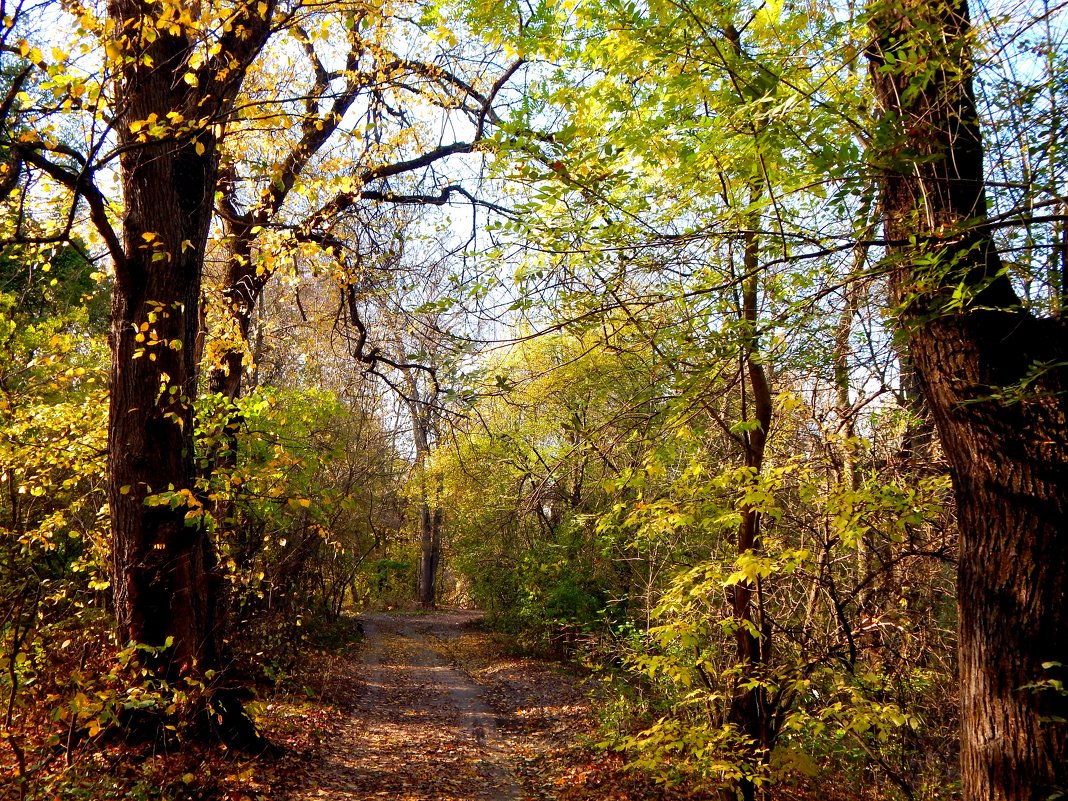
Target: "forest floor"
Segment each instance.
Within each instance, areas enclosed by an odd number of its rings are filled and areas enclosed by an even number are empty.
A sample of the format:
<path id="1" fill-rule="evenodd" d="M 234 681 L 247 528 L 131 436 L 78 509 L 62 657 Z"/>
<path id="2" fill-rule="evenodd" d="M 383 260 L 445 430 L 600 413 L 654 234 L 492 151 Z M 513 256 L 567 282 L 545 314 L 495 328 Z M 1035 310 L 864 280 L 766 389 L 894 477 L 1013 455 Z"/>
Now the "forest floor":
<path id="1" fill-rule="evenodd" d="M 482 627 L 480 612 L 444 611 L 418 615 L 375 613 L 344 619 L 288 672 L 275 674 L 275 683 L 247 707 L 272 747 L 259 757 L 190 744 L 173 750 L 108 742 L 75 753 L 66 763 L 54 756 L 27 784 L 3 780 L 12 774 L 0 759 L 0 801 L 127 801 L 469 801 L 707 801 L 715 796 L 692 787 L 664 787 L 645 775 L 625 768 L 623 757 L 596 745 L 606 724 L 596 690 L 602 686 L 597 675 L 520 654 L 511 641 Z M 776 801 L 857 801 L 843 792 L 799 792 L 779 785 L 775 792 Z"/>
<path id="2" fill-rule="evenodd" d="M 290 709 L 289 702 L 268 703 L 261 716 L 268 734 L 288 752 L 272 779 L 270 797 L 286 801 L 360 801 L 385 798 L 400 801 L 635 801 L 641 799 L 705 797 L 661 788 L 623 769 L 621 759 L 592 747 L 595 725 L 590 699 L 590 679 L 553 663 L 510 654 L 502 639 L 480 628 L 481 614 L 464 610 L 417 616 L 371 614 L 360 617 L 365 636 L 361 642 L 339 652 L 320 652 L 304 670 L 322 684 L 315 690 L 320 702 Z"/>

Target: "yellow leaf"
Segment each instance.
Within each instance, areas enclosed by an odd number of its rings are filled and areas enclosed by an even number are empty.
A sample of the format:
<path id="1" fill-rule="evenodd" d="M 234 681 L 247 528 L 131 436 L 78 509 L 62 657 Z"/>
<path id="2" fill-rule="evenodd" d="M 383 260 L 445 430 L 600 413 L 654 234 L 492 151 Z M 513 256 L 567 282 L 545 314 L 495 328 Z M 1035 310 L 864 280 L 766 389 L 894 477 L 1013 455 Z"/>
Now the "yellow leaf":
<path id="1" fill-rule="evenodd" d="M 204 144 L 198 141 L 195 145 L 195 148 L 197 155 L 203 155 L 206 149 Z"/>

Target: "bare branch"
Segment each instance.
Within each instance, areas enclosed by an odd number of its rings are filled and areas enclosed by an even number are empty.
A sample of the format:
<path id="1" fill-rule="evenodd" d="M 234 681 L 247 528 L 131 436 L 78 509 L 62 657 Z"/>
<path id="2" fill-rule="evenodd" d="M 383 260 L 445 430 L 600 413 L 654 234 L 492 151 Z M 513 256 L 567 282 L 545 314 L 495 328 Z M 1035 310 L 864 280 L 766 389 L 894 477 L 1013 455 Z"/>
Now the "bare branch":
<path id="1" fill-rule="evenodd" d="M 76 204 L 78 196 L 84 198 L 89 206 L 91 220 L 103 239 L 114 262 L 117 273 L 121 273 L 126 267 L 126 256 L 119 239 L 108 218 L 106 199 L 99 189 L 93 182 L 91 172 L 83 170 L 77 174 L 49 160 L 31 148 L 16 144 L 11 147 L 25 161 L 41 170 L 74 193 Z"/>

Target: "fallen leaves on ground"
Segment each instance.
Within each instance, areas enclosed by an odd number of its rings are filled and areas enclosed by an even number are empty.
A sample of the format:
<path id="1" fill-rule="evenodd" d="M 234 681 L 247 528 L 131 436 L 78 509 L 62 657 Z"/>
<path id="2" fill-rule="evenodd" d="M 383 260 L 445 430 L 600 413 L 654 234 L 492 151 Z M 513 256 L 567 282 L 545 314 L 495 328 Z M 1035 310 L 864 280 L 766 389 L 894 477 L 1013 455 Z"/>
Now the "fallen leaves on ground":
<path id="1" fill-rule="evenodd" d="M 547 661 L 516 654 L 511 642 L 482 628 L 478 613 L 453 612 L 413 617 L 382 615 L 366 618 L 369 642 L 343 642 L 307 654 L 284 690 L 266 690 L 247 707 L 274 751 L 257 757 L 187 744 L 170 752 L 124 746 L 101 748 L 72 765 L 63 798 L 147 798 L 185 801 L 479 801 L 710 801 L 715 795 L 687 786 L 666 787 L 627 768 L 621 755 L 596 748 L 596 716 L 589 700 L 595 685 L 587 674 Z M 798 801 L 815 797 L 810 788 L 775 788 L 778 801 Z M 129 795 L 136 786 L 154 788 L 152 795 Z M 0 801 L 18 797 L 5 793 L 0 782 Z M 836 797 L 820 793 L 823 801 L 839 801 Z"/>

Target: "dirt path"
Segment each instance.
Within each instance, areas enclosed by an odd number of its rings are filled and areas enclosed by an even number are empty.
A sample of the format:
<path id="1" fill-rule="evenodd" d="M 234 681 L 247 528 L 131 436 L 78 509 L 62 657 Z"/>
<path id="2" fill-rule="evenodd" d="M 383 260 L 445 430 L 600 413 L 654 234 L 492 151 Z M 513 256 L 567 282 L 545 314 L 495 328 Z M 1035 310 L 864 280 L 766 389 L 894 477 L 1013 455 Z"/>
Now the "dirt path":
<path id="1" fill-rule="evenodd" d="M 302 788 L 289 796 L 289 801 L 350 801 L 387 798 L 402 801 L 516 801 L 556 798 L 552 783 L 537 767 L 558 741 L 575 739 L 588 711 L 575 679 L 537 662 L 504 657 L 486 647 L 486 635 L 473 627 L 480 615 L 470 612 L 450 612 L 418 617 L 370 615 L 361 618 L 366 637 L 353 670 L 358 698 L 345 725 L 326 741 Z"/>

